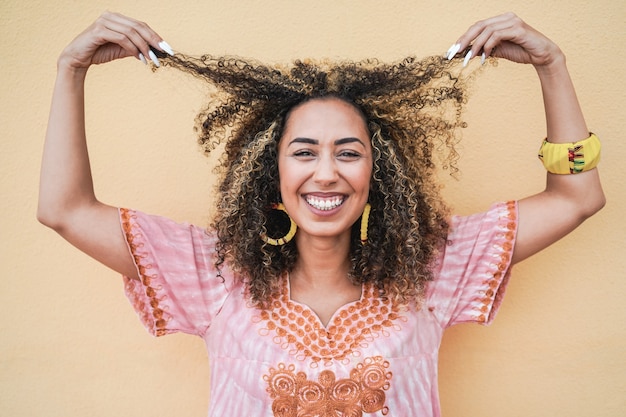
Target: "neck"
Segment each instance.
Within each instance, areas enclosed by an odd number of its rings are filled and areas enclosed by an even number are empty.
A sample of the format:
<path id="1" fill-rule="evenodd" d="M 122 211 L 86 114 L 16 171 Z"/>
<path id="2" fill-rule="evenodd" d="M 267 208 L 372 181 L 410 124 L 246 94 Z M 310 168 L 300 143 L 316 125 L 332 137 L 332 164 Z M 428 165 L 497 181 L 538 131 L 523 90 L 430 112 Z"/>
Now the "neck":
<path id="1" fill-rule="evenodd" d="M 349 278 L 350 264 L 349 254 L 350 240 L 349 233 L 343 236 L 330 239 L 311 238 L 301 235 L 297 241 L 299 256 L 295 268 L 290 274 L 290 295 L 292 300 L 309 306 L 317 315 L 324 326 L 328 324 L 333 315 L 340 307 L 357 300 L 361 297 L 361 286 L 353 284 Z"/>
<path id="2" fill-rule="evenodd" d="M 291 275 L 292 281 L 296 280 L 301 284 L 306 284 L 315 287 L 324 287 L 329 288 L 333 287 L 344 286 L 351 283 L 348 277 L 350 269 L 349 251 L 350 243 L 350 237 L 348 233 L 346 235 L 334 238 L 311 238 L 307 236 L 300 236 L 296 235 L 299 255 L 298 260 Z"/>

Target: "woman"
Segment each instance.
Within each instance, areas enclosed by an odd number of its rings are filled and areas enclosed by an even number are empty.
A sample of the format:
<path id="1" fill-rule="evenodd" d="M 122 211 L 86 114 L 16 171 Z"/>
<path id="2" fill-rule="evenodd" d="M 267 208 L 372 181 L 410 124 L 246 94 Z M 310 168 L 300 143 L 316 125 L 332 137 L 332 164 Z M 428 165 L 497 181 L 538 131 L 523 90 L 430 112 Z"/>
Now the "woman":
<path id="1" fill-rule="evenodd" d="M 105 13 L 63 51 L 60 58 L 43 158 L 38 218 L 81 250 L 125 276 L 127 293 L 148 329 L 156 336 L 180 330 L 203 337 L 208 347 L 212 375 L 210 415 L 319 416 L 350 415 L 440 415 L 436 376 L 438 346 L 445 328 L 463 321 L 491 322 L 504 292 L 511 266 L 562 238 L 605 204 L 596 166 L 599 154 L 597 138 L 589 134 L 559 47 L 511 13 L 477 22 L 450 48 L 444 57 L 384 66 L 375 62 L 326 66 L 300 62 L 286 69 L 275 69 L 236 59 L 182 58 L 147 25 L 117 14 Z M 100 203 L 95 197 L 87 154 L 83 112 L 84 80 L 89 66 L 131 56 L 172 65 L 207 79 L 219 87 L 222 105 L 211 103 L 202 117 L 203 141 L 209 151 L 216 140 L 226 141 L 218 214 L 208 230 Z M 501 58 L 534 65 L 543 88 L 548 137 L 539 151 L 548 170 L 546 190 L 520 201 L 496 204 L 487 212 L 463 218 L 449 216 L 437 193 L 431 157 L 437 140 L 449 145 L 448 162 L 454 164 L 454 129 L 462 125 L 458 114 L 464 101 L 462 81 L 449 71 L 454 61 L 467 62 L 476 56 Z M 455 115 L 449 120 L 439 112 L 441 103 L 451 105 Z"/>

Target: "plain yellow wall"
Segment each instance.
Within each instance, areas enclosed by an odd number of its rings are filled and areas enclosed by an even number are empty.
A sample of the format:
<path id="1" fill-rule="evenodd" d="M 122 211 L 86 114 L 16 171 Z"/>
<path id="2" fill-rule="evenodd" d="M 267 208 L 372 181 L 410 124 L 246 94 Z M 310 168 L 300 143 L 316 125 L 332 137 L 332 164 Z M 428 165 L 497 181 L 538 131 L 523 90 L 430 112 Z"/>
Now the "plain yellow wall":
<path id="1" fill-rule="evenodd" d="M 63 47 L 105 9 L 119 11 L 149 22 L 176 49 L 189 53 L 237 54 L 276 62 L 308 57 L 397 59 L 412 54 L 420 56 L 443 53 L 473 21 L 512 9 L 557 42 L 565 52 L 589 125 L 603 140 L 604 154 L 601 169 L 609 205 L 563 241 L 516 267 L 502 310 L 493 326 L 464 325 L 450 330 L 442 345 L 440 383 L 445 417 L 526 416 L 610 417 L 626 416 L 626 262 L 625 241 L 626 179 L 626 87 L 626 3 L 621 0 L 524 1 L 276 1 L 132 1 L 0 1 L 0 106 L 0 188 L 2 200 L 0 255 L 0 416 L 206 416 L 209 368 L 201 339 L 180 335 L 154 340 L 144 331 L 123 295 L 119 277 L 82 254 L 35 221 L 38 170 L 57 58 Z M 192 128 L 195 115 L 203 103 L 201 83 L 169 69 L 153 73 L 134 59 L 92 68 L 87 82 L 88 134 L 97 191 L 101 200 L 206 225 L 211 198 L 211 161 L 199 153 Z M 470 127 L 464 131 L 460 181 L 445 178 L 447 198 L 460 214 L 483 210 L 493 201 L 522 197 L 541 190 L 545 173 L 534 155 L 545 132 L 539 85 L 532 68 L 503 62 L 479 76 L 466 115 Z"/>

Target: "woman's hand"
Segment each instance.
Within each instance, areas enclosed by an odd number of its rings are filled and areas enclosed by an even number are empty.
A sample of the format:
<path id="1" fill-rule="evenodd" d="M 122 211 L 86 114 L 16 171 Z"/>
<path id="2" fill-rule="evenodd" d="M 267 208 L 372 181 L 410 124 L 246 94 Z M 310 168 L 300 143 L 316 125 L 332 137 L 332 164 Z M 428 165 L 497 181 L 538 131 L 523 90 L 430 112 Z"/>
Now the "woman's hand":
<path id="1" fill-rule="evenodd" d="M 132 56 L 147 64 L 145 57 L 150 57 L 155 65 L 159 65 L 158 59 L 150 49 L 151 47 L 173 55 L 171 47 L 153 30 L 147 24 L 119 14 L 110 12 L 105 12 L 92 24 L 72 41 L 64 50 L 59 58 L 59 65 L 66 65 L 70 68 L 78 70 L 85 70 L 93 64 L 100 64 L 127 57 Z"/>
<path id="2" fill-rule="evenodd" d="M 544 35 L 530 26 L 512 12 L 477 22 L 470 27 L 447 52 L 448 59 L 452 59 L 458 52 L 469 50 L 465 56 L 464 66 L 473 57 L 482 56 L 482 60 L 489 56 L 503 58 L 518 63 L 531 64 L 538 68 L 549 66 L 556 61 L 563 60 L 564 56 L 558 46 Z"/>
<path id="3" fill-rule="evenodd" d="M 447 52 L 447 58 L 452 59 L 460 52 L 465 55 L 464 66 L 474 57 L 482 55 L 483 61 L 488 55 L 516 62 L 533 65 L 538 75 L 543 95 L 546 119 L 546 138 L 553 143 L 570 143 L 580 141 L 590 135 L 566 66 L 564 54 L 556 44 L 512 13 L 508 13 L 474 23 Z M 547 174 L 546 190 L 518 201 L 518 231 L 512 261 L 516 263 L 547 247 L 573 230 L 585 220 L 603 207 L 605 200 L 597 170 L 592 170 L 572 175 Z"/>
<path id="4" fill-rule="evenodd" d="M 79 249 L 111 268 L 129 277 L 138 278 L 137 270 L 127 248 L 125 238 L 120 228 L 118 209 L 97 200 L 94 190 L 85 134 L 84 82 L 88 68 L 92 65 L 104 63 L 131 56 L 146 62 L 145 57 L 151 58 L 155 65 L 159 65 L 157 58 L 151 48 L 173 54 L 168 44 L 146 24 L 118 14 L 106 12 L 102 15 L 66 47 L 59 57 L 57 77 L 53 95 L 42 161 L 38 213 L 39 221 L 53 229 Z"/>

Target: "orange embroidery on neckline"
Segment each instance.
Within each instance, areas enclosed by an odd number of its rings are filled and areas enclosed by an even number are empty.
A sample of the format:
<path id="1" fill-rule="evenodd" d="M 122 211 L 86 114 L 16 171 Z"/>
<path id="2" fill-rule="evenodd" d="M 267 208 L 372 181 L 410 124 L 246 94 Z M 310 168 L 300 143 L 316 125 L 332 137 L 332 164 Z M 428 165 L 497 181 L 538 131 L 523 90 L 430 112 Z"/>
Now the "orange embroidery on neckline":
<path id="1" fill-rule="evenodd" d="M 278 364 L 277 369 L 269 368 L 269 374 L 262 377 L 267 383 L 267 391 L 272 399 L 272 409 L 274 417 L 288 417 L 307 416 L 314 417 L 361 416 L 365 413 L 372 413 L 380 411 L 386 416 L 390 410 L 385 406 L 386 396 L 385 391 L 389 389 L 392 373 L 388 371 L 389 363 L 379 356 L 367 358 L 350 371 L 350 377 L 337 380 L 335 373 L 329 370 L 320 372 L 316 381 L 309 380 L 304 372 L 295 372 L 295 365 Z"/>
<path id="2" fill-rule="evenodd" d="M 260 311 L 254 320 L 266 324 L 259 332 L 263 336 L 273 336 L 273 341 L 299 360 L 310 359 L 310 367 L 317 367 L 320 362 L 329 365 L 335 360 L 346 364 L 350 361 L 349 356 L 360 356 L 359 349 L 365 347 L 377 337 L 390 335 L 389 330 L 401 330 L 397 320 L 406 321 L 406 317 L 401 315 L 401 308 L 387 299 L 380 298 L 374 284 L 363 284 L 363 294 L 360 300 L 346 305 L 339 309 L 325 328 L 317 316 L 308 306 L 292 301 L 289 297 L 288 283 L 286 279 L 281 293 L 274 296 L 270 309 Z"/>

